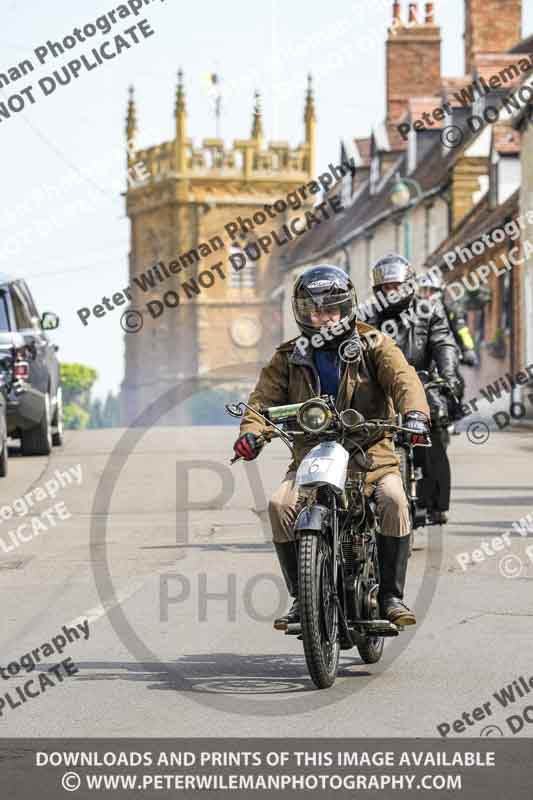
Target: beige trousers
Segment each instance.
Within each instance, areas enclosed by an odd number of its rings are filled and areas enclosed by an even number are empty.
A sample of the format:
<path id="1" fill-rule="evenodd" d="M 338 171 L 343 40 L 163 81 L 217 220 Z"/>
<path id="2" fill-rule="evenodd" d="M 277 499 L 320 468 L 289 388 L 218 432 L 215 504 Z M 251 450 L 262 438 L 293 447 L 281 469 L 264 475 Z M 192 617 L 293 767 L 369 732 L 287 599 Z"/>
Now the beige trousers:
<path id="1" fill-rule="evenodd" d="M 408 505 L 401 478 L 398 473 L 389 473 L 380 479 L 376 485 L 375 498 L 381 526 L 381 533 L 386 536 L 401 537 L 410 535 L 410 525 Z M 298 492 L 294 485 L 295 472 L 289 472 L 270 500 L 268 507 L 274 542 L 281 543 L 295 540 L 293 529 L 299 509 L 297 503 Z"/>

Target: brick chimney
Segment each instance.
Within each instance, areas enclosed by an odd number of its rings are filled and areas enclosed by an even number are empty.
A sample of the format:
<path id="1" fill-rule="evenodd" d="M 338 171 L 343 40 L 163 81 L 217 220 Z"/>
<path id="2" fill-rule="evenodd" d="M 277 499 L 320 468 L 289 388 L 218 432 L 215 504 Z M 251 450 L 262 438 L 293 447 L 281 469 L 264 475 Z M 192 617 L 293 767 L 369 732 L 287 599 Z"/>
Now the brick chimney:
<path id="1" fill-rule="evenodd" d="M 407 109 L 409 98 L 415 96 L 433 96 L 439 94 L 441 85 L 441 36 L 440 29 L 434 22 L 433 3 L 425 3 L 425 19 L 417 2 L 410 2 L 407 21 L 401 15 L 401 3 L 394 2 L 392 8 L 392 24 L 388 31 L 386 47 L 386 65 L 387 99 L 386 120 L 388 124 L 398 123 Z"/>
<path id="2" fill-rule="evenodd" d="M 509 50 L 522 39 L 522 0 L 465 0 L 465 74 L 471 74 L 474 61 L 474 56 L 478 53 L 503 53 Z"/>

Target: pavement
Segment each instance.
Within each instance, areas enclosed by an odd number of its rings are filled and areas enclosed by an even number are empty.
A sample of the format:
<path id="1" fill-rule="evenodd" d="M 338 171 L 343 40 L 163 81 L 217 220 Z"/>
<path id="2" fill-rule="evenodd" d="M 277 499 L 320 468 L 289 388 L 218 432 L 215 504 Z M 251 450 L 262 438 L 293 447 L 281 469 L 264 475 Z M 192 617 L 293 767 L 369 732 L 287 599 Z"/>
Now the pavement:
<path id="1" fill-rule="evenodd" d="M 231 426 L 67 432 L 66 445 L 47 458 L 23 458 L 13 451 L 8 479 L 1 481 L 3 507 L 50 481 L 61 483 L 60 474 L 81 465 L 81 482 L 61 485 L 52 501 L 48 495 L 19 521 L 18 512 L 0 522 L 0 538 L 14 549 L 0 552 L 3 610 L 0 687 L 3 700 L 0 719 L 4 736 L 232 736 L 433 737 L 443 733 L 456 736 L 505 735 L 530 736 L 533 730 L 522 711 L 533 702 L 533 657 L 532 616 L 533 548 L 527 553 L 533 533 L 532 433 L 526 430 L 491 432 L 487 442 L 470 441 L 465 432 L 453 437 L 450 449 L 454 487 L 449 525 L 418 532 L 409 569 L 407 599 L 417 609 L 418 625 L 386 643 L 384 657 L 377 665 L 363 665 L 355 650 L 342 652 L 338 680 L 330 690 L 317 690 L 308 677 L 301 642 L 272 629 L 272 619 L 288 602 L 271 544 L 266 512 L 268 497 L 283 477 L 288 455 L 280 441 L 270 444 L 254 464 L 228 466 L 235 429 Z M 62 502 L 70 515 L 45 531 L 34 533 L 16 547 L 8 534 L 56 502 Z M 6 667 L 40 647 L 37 668 L 8 675 Z M 66 658 L 78 671 L 60 679 L 50 669 Z M 16 692 L 31 679 L 40 688 L 31 699 Z M 63 652 L 43 657 L 44 644 L 55 640 Z M 501 688 L 512 686 L 514 699 L 502 704 Z M 88 638 L 68 630 L 88 624 Z"/>

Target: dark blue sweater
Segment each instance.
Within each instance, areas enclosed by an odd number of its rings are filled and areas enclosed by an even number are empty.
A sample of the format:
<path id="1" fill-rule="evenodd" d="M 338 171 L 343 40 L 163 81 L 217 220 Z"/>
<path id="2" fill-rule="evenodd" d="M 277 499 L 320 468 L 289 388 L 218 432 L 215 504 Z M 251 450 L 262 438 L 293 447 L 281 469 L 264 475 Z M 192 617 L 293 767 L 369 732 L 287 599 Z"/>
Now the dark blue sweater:
<path id="1" fill-rule="evenodd" d="M 314 354 L 315 364 L 319 373 L 321 388 L 321 393 L 331 395 L 336 398 L 341 379 L 340 370 L 341 362 L 336 350 L 331 350 L 315 349 Z"/>

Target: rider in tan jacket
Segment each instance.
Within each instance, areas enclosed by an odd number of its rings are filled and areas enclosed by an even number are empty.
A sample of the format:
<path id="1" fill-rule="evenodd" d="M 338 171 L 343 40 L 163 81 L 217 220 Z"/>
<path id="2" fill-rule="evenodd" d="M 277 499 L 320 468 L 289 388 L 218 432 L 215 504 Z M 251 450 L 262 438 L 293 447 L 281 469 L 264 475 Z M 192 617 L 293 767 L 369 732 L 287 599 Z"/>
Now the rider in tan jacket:
<path id="1" fill-rule="evenodd" d="M 292 308 L 303 336 L 279 345 L 269 363 L 263 369 L 248 402 L 254 409 L 301 402 L 323 394 L 334 395 L 338 411 L 350 408 L 356 409 L 366 418 L 390 420 L 396 413 L 404 414 L 404 425 L 412 430 L 414 439 L 424 441 L 429 429 L 429 411 L 424 390 L 416 374 L 392 339 L 368 325 L 356 321 L 357 298 L 349 276 L 339 267 L 325 265 L 308 268 L 295 283 Z M 399 462 L 390 436 L 386 436 L 369 447 L 367 454 L 373 464 L 365 479 L 367 494 L 375 492 L 381 529 L 377 539 L 380 574 L 380 601 L 382 612 L 390 621 L 403 625 L 416 623 L 414 615 L 403 602 L 410 529 L 408 507 L 399 471 Z M 311 446 L 295 445 L 294 458 L 281 485 L 269 502 L 269 510 L 274 543 L 286 584 L 295 601 L 288 614 L 275 622 L 275 627 L 284 628 L 287 623 L 299 621 L 297 578 L 297 551 L 293 529 L 298 509 L 294 477 L 298 465 Z M 239 437 L 234 446 L 235 452 L 249 461 L 256 457 L 262 447 L 256 440 L 266 425 L 248 410 L 243 418 Z M 349 470 L 352 474 L 361 469 L 350 460 Z"/>

